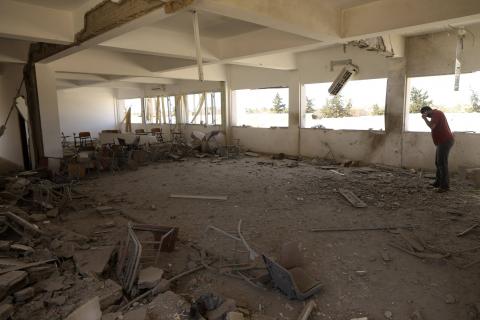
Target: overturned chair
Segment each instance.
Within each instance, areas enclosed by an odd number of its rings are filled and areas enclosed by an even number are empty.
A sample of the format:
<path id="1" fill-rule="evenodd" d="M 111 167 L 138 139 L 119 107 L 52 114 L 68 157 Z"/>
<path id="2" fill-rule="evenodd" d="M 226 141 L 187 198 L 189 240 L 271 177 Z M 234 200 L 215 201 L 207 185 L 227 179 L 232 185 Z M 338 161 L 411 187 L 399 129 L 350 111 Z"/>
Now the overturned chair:
<path id="1" fill-rule="evenodd" d="M 323 288 L 322 284 L 317 281 L 307 274 L 303 268 L 303 256 L 301 253 L 298 242 L 291 242 L 285 244 L 282 248 L 280 262 L 276 262 L 263 254 L 262 257 L 274 285 L 276 287 L 290 299 L 304 300 L 319 292 Z"/>

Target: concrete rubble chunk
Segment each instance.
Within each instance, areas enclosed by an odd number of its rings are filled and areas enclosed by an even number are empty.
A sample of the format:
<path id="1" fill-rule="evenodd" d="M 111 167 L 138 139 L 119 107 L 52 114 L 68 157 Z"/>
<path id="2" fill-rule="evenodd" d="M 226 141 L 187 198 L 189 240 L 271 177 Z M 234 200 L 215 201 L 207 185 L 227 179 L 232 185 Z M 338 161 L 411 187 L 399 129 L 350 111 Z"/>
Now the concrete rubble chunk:
<path id="1" fill-rule="evenodd" d="M 420 311 L 416 310 L 418 311 L 413 312 L 411 316 L 410 315 L 410 320 L 422 320 L 424 319 Z"/>
<path id="2" fill-rule="evenodd" d="M 244 317 L 242 313 L 238 312 L 228 312 L 226 316 L 226 320 L 244 320 Z"/>
<path id="3" fill-rule="evenodd" d="M 226 299 L 217 309 L 207 312 L 206 316 L 208 320 L 222 320 L 227 313 L 231 312 L 236 310 L 236 304 L 235 300 L 231 299 Z"/>
<path id="4" fill-rule="evenodd" d="M 72 258 L 75 253 L 75 249 L 76 245 L 74 243 L 70 242 L 62 242 L 59 247 L 54 250 L 55 253 L 58 257 L 67 258 L 67 259 Z"/>
<path id="5" fill-rule="evenodd" d="M 0 266 L 3 267 L 9 267 L 22 266 L 27 264 L 17 259 L 7 258 L 0 258 Z"/>
<path id="6" fill-rule="evenodd" d="M 3 299 L 7 295 L 12 292 L 20 290 L 28 284 L 28 280 L 27 279 L 28 273 L 24 271 L 11 271 L 0 276 L 0 299 Z"/>
<path id="7" fill-rule="evenodd" d="M 10 248 L 11 250 L 19 252 L 23 254 L 30 254 L 34 252 L 35 251 L 32 247 L 20 244 L 14 244 L 10 246 Z"/>
<path id="8" fill-rule="evenodd" d="M 8 241 L 1 240 L 0 243 L 0 251 L 8 251 L 10 248 L 11 243 L 12 242 Z"/>
<path id="9" fill-rule="evenodd" d="M 45 214 L 33 214 L 31 215 L 30 215 L 29 219 L 34 222 L 40 222 L 46 220 L 47 220 L 47 215 Z"/>
<path id="10" fill-rule="evenodd" d="M 79 307 L 68 316 L 65 320 L 101 320 L 102 312 L 100 308 L 99 297 L 97 296 L 88 301 Z"/>
<path id="11" fill-rule="evenodd" d="M 134 310 L 127 313 L 123 316 L 123 320 L 145 320 L 147 316 L 147 308 L 144 306 Z"/>
<path id="12" fill-rule="evenodd" d="M 65 276 L 53 276 L 49 278 L 41 281 L 35 284 L 35 287 L 40 291 L 53 292 L 62 290 L 68 287 L 69 286 L 64 285 Z"/>
<path id="13" fill-rule="evenodd" d="M 112 207 L 108 206 L 100 206 L 96 208 L 97 212 L 103 215 L 112 215 L 120 212 L 116 209 Z"/>
<path id="14" fill-rule="evenodd" d="M 46 216 L 49 218 L 56 218 L 59 214 L 59 208 L 55 208 L 50 210 L 46 213 Z"/>
<path id="15" fill-rule="evenodd" d="M 101 310 L 104 310 L 110 306 L 118 302 L 123 296 L 123 294 L 122 287 L 114 281 L 110 279 L 109 279 L 107 280 L 106 280 L 102 289 L 102 290 L 97 293 L 99 295 L 100 299 L 100 304 Z"/>
<path id="16" fill-rule="evenodd" d="M 105 270 L 114 249 L 114 246 L 105 246 L 107 247 L 92 248 L 88 250 L 76 251 L 73 257 L 79 272 L 83 274 L 87 274 L 92 273 L 101 274 Z"/>
<path id="17" fill-rule="evenodd" d="M 13 305 L 9 304 L 2 304 L 4 305 L 0 305 L 0 320 L 6 320 L 10 319 L 13 315 L 14 311 L 14 309 Z"/>
<path id="18" fill-rule="evenodd" d="M 456 299 L 453 295 L 449 294 L 448 293 L 445 297 L 445 303 L 449 304 L 453 304 L 456 303 Z"/>
<path id="19" fill-rule="evenodd" d="M 29 279 L 31 283 L 35 283 L 48 278 L 57 270 L 56 265 L 52 264 L 47 265 L 29 268 L 27 270 L 29 275 Z"/>
<path id="20" fill-rule="evenodd" d="M 16 303 L 22 303 L 34 297 L 35 293 L 35 289 L 33 287 L 30 287 L 23 289 L 14 293 L 14 298 Z"/>
<path id="21" fill-rule="evenodd" d="M 101 320 L 114 320 L 121 319 L 122 314 L 121 312 L 117 312 L 115 313 L 111 313 L 103 314 Z M 124 316 L 123 319 L 124 320 L 125 320 Z"/>
<path id="22" fill-rule="evenodd" d="M 61 306 L 65 304 L 67 299 L 65 296 L 61 295 L 53 297 L 51 297 L 46 300 L 47 304 L 55 306 Z"/>
<path id="23" fill-rule="evenodd" d="M 178 319 L 181 314 L 188 314 L 190 308 L 190 304 L 182 297 L 177 295 L 171 291 L 166 292 L 155 297 L 155 298 L 148 306 L 148 315 L 149 319 L 154 320 L 165 320 Z"/>
<path id="24" fill-rule="evenodd" d="M 149 268 L 142 269 L 139 273 L 138 284 L 138 288 L 141 289 L 150 289 L 156 286 L 161 280 L 163 276 L 164 272 L 163 270 L 155 267 L 147 267 Z"/>

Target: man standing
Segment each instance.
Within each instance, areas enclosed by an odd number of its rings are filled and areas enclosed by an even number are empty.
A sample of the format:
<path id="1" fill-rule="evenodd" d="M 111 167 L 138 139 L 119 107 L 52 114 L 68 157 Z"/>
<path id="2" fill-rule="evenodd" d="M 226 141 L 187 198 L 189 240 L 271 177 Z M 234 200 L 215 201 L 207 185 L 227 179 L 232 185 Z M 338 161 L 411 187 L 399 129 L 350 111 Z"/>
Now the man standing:
<path id="1" fill-rule="evenodd" d="M 439 110 L 433 110 L 427 106 L 423 106 L 420 111 L 426 124 L 430 127 L 434 144 L 436 145 L 436 153 L 435 164 L 437 169 L 436 172 L 436 180 L 432 185 L 438 189 L 438 192 L 445 192 L 449 190 L 448 158 L 450 150 L 454 143 L 454 138 L 449 127 L 447 120 L 443 112 Z"/>

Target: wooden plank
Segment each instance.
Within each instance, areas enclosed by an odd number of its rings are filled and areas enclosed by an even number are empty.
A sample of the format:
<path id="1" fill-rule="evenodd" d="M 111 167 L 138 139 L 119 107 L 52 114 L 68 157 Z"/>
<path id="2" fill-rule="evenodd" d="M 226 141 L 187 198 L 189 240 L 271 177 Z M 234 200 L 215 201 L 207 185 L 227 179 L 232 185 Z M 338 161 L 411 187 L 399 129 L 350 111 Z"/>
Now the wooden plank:
<path id="1" fill-rule="evenodd" d="M 310 300 L 304 307 L 300 315 L 299 314 L 298 320 L 307 320 L 312 312 L 316 307 L 314 300 Z"/>
<path id="2" fill-rule="evenodd" d="M 384 231 L 400 229 L 412 229 L 415 227 L 411 226 L 403 225 L 405 226 L 390 226 L 370 227 L 348 228 L 316 228 L 309 230 L 312 232 L 338 232 L 369 231 Z"/>
<path id="3" fill-rule="evenodd" d="M 351 191 L 346 189 L 340 188 L 338 190 L 340 194 L 346 198 L 352 205 L 353 206 L 357 208 L 362 208 L 367 207 L 366 203 L 365 203 L 361 200 Z"/>
<path id="4" fill-rule="evenodd" d="M 178 194 L 172 194 L 168 197 L 173 198 L 194 199 L 211 200 L 217 200 L 224 201 L 228 200 L 228 197 L 226 196 L 212 196 L 196 195 Z"/>
<path id="5" fill-rule="evenodd" d="M 0 274 L 4 274 L 9 272 L 14 271 L 26 269 L 32 267 L 38 266 L 44 264 L 57 261 L 56 259 L 48 259 L 50 260 L 45 260 L 37 262 L 26 264 L 9 268 L 1 270 L 0 269 Z"/>
<path id="6" fill-rule="evenodd" d="M 457 234 L 457 237 L 460 237 L 465 235 L 474 229 L 479 226 L 479 223 L 476 223 L 465 230 Z"/>

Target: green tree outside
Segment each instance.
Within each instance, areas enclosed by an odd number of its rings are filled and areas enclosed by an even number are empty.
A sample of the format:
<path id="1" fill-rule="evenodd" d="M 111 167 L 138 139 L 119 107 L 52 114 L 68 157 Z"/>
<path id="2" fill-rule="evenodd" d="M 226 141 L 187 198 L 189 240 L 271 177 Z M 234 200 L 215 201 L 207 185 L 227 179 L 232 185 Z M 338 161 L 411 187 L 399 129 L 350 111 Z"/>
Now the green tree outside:
<path id="1" fill-rule="evenodd" d="M 385 114 L 385 110 L 381 108 L 380 107 L 378 104 L 374 104 L 372 107 L 372 111 L 371 114 L 374 115 L 383 115 Z"/>
<path id="2" fill-rule="evenodd" d="M 468 111 L 471 112 L 480 112 L 480 99 L 479 94 L 477 91 L 473 90 L 472 89 L 470 98 L 471 104 L 471 106 Z"/>
<path id="3" fill-rule="evenodd" d="M 352 106 L 351 100 L 348 101 L 348 103 L 345 103 L 343 96 L 339 94 L 331 98 L 327 99 L 326 103 L 320 111 L 323 118 L 338 118 L 347 117 L 351 116 L 351 112 Z"/>
<path id="4" fill-rule="evenodd" d="M 429 106 L 432 104 L 432 100 L 429 99 L 428 91 L 423 91 L 422 89 L 418 89 L 414 87 L 412 87 L 410 95 L 410 108 L 409 112 L 412 113 L 416 113 L 420 112 L 421 108 L 425 106 Z"/>
<path id="5" fill-rule="evenodd" d="M 314 107 L 313 109 L 314 104 L 313 103 L 313 99 L 306 97 L 306 108 L 305 112 L 308 113 L 314 113 L 315 111 Z"/>
<path id="6" fill-rule="evenodd" d="M 283 100 L 279 94 L 277 92 L 272 102 L 273 103 L 273 107 L 271 110 L 272 112 L 277 113 L 283 113 L 287 112 L 286 106 L 287 105 L 283 103 Z"/>

